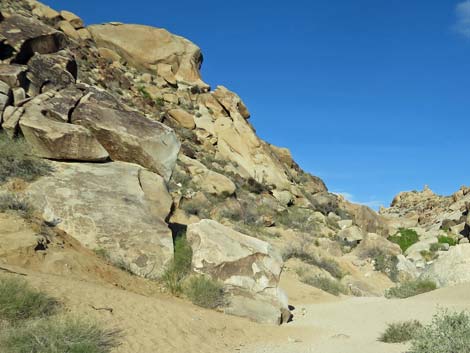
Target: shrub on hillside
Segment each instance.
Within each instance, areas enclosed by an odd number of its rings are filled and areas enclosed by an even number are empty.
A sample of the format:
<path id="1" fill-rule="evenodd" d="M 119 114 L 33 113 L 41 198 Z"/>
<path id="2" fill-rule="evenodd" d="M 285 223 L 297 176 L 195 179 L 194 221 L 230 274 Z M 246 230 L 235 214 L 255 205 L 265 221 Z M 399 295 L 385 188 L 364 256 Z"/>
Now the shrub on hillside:
<path id="1" fill-rule="evenodd" d="M 316 266 L 326 271 L 336 278 L 341 278 L 345 275 L 343 271 L 339 265 L 334 259 L 325 257 L 321 257 L 313 254 L 307 251 L 305 246 L 299 245 L 287 247 L 283 252 L 282 255 L 284 262 L 292 258 L 296 258 L 304 262 L 304 263 Z"/>
<path id="2" fill-rule="evenodd" d="M 34 210 L 32 206 L 26 198 L 18 194 L 14 193 L 7 192 L 0 194 L 0 212 L 13 211 L 20 213 L 23 217 L 28 218 L 32 216 Z"/>
<path id="3" fill-rule="evenodd" d="M 319 227 L 312 218 L 312 211 L 298 207 L 293 206 L 275 215 L 275 222 L 288 228 L 292 228 L 297 229 L 304 232 L 310 233 L 318 231 Z"/>
<path id="4" fill-rule="evenodd" d="M 119 330 L 102 329 L 98 324 L 74 318 L 59 318 L 58 317 L 29 322 L 22 326 L 8 329 L 0 335 L 0 344 L 3 353 L 108 353 L 114 348 L 118 346 Z"/>
<path id="5" fill-rule="evenodd" d="M 428 292 L 436 289 L 437 287 L 433 281 L 429 280 L 421 280 L 417 280 L 405 282 L 397 286 L 386 291 L 385 296 L 388 298 L 406 298 L 414 296 Z"/>
<path id="6" fill-rule="evenodd" d="M 224 292 L 223 287 L 220 283 L 209 278 L 204 276 L 198 276 L 190 279 L 185 287 L 185 293 L 190 300 L 191 300 L 193 304 L 206 308 L 214 309 L 224 305 Z"/>
<path id="7" fill-rule="evenodd" d="M 53 298 L 30 287 L 25 281 L 15 278 L 0 278 L 0 319 L 5 320 L 11 324 L 15 324 L 21 321 L 34 318 L 38 318 L 48 316 L 54 313 L 58 306 L 58 302 Z"/>
<path id="8" fill-rule="evenodd" d="M 46 161 L 32 156 L 29 146 L 25 140 L 21 138 L 19 138 L 12 140 L 7 137 L 5 133 L 0 132 L 0 183 L 3 183 L 12 178 L 20 178 L 30 182 L 40 176 L 48 175 L 52 170 L 51 166 Z"/>
<path id="9" fill-rule="evenodd" d="M 396 235 L 389 237 L 388 240 L 399 245 L 402 251 L 404 252 L 411 246 L 419 241 L 419 237 L 415 230 L 409 229 L 405 229 L 403 228 L 399 230 L 399 231 Z"/>
<path id="10" fill-rule="evenodd" d="M 449 246 L 454 246 L 458 244 L 458 241 L 454 238 L 447 236 L 443 235 L 438 237 L 438 243 L 441 244 L 449 244 Z"/>
<path id="11" fill-rule="evenodd" d="M 333 295 L 337 296 L 341 294 L 347 294 L 347 289 L 337 280 L 322 276 L 314 276 L 304 275 L 299 278 L 302 282 L 314 287 L 318 288 Z"/>
<path id="12" fill-rule="evenodd" d="M 470 353 L 470 316 L 468 312 L 450 312 L 443 310 L 434 315 L 432 322 L 421 329 L 411 343 L 410 353 Z"/>
<path id="13" fill-rule="evenodd" d="M 387 343 L 399 343 L 406 342 L 416 337 L 419 331 L 422 327 L 422 324 L 418 321 L 412 320 L 410 321 L 399 322 L 388 324 L 387 328 L 383 334 L 379 337 L 379 341 Z"/>
<path id="14" fill-rule="evenodd" d="M 175 240 L 174 249 L 174 257 L 173 259 L 163 274 L 162 279 L 167 289 L 173 294 L 179 294 L 183 291 L 182 283 L 186 276 L 191 272 L 192 252 L 192 248 L 188 243 L 184 234 L 178 236 Z"/>

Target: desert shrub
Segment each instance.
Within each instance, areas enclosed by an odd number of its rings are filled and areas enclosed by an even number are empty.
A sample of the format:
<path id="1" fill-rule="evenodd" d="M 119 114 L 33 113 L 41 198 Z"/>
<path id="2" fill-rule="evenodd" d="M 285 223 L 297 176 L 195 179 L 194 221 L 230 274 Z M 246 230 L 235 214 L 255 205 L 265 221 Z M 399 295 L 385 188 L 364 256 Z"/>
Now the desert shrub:
<path id="1" fill-rule="evenodd" d="M 163 274 L 162 279 L 164 283 L 166 288 L 173 294 L 180 294 L 183 290 L 182 283 L 185 278 L 191 271 L 192 253 L 192 249 L 186 239 L 185 235 L 183 234 L 176 237 L 174 245 L 174 257 L 173 259 Z"/>
<path id="2" fill-rule="evenodd" d="M 209 202 L 203 200 L 197 199 L 191 199 L 189 200 L 184 200 L 181 205 L 181 209 L 182 209 L 189 214 L 198 216 L 200 218 L 209 218 L 209 212 L 211 208 L 211 206 Z"/>
<path id="3" fill-rule="evenodd" d="M 59 318 L 58 317 L 29 322 L 22 326 L 9 329 L 0 336 L 0 345 L 4 353 L 108 353 L 118 345 L 119 331 L 115 330 L 104 329 L 98 324 L 74 318 Z"/>
<path id="4" fill-rule="evenodd" d="M 165 102 L 163 98 L 161 97 L 157 97 L 155 101 L 155 104 L 159 107 L 163 107 L 165 104 Z"/>
<path id="5" fill-rule="evenodd" d="M 5 192 L 0 194 L 0 212 L 13 211 L 20 213 L 25 218 L 31 217 L 34 211 L 33 207 L 25 197 L 19 194 L 15 193 Z"/>
<path id="6" fill-rule="evenodd" d="M 326 271 L 336 278 L 341 278 L 345 275 L 343 271 L 339 265 L 335 260 L 331 258 L 321 257 L 313 254 L 307 251 L 305 246 L 299 245 L 287 247 L 283 252 L 282 255 L 284 262 L 292 258 L 296 258 L 308 264 L 316 266 Z"/>
<path id="7" fill-rule="evenodd" d="M 372 247 L 364 250 L 360 253 L 360 257 L 363 259 L 369 258 L 373 260 L 374 269 L 387 275 L 391 280 L 395 282 L 398 280 L 398 276 L 399 272 L 397 268 L 398 260 L 396 256 L 389 254 L 382 249 L 378 247 Z"/>
<path id="8" fill-rule="evenodd" d="M 435 243 L 430 245 L 430 249 L 429 252 L 434 253 L 436 253 L 438 251 L 445 250 L 446 248 L 444 244 L 445 243 Z M 437 255 L 435 254 L 434 254 L 435 256 Z"/>
<path id="9" fill-rule="evenodd" d="M 168 184 L 169 190 L 171 191 L 175 191 L 181 189 L 181 191 L 184 195 L 187 191 L 187 190 L 193 186 L 191 176 L 178 168 L 175 168 L 175 169 L 172 174 L 171 178 Z"/>
<path id="10" fill-rule="evenodd" d="M 302 282 L 314 287 L 318 288 L 333 295 L 337 296 L 341 294 L 346 294 L 348 289 L 344 286 L 337 280 L 322 276 L 313 276 L 305 275 L 300 277 L 300 279 Z"/>
<path id="11" fill-rule="evenodd" d="M 440 250 L 440 247 L 438 246 L 436 247 L 432 245 L 440 245 L 438 244 L 432 244 L 430 250 L 424 250 L 420 251 L 420 254 L 426 262 L 432 261 L 432 260 L 436 259 L 438 255 L 437 256 L 436 251 Z"/>
<path id="12" fill-rule="evenodd" d="M 11 140 L 7 137 L 5 133 L 0 132 L 0 183 L 3 183 L 12 178 L 20 178 L 29 181 L 35 180 L 37 178 L 49 174 L 52 170 L 52 168 L 46 161 L 32 156 L 29 145 L 27 143 L 23 138 L 19 138 Z"/>
<path id="13" fill-rule="evenodd" d="M 220 306 L 224 305 L 224 292 L 223 287 L 220 283 L 209 278 L 204 276 L 198 276 L 190 279 L 185 287 L 185 293 L 190 300 L 196 305 L 206 308 L 214 309 Z"/>
<path id="14" fill-rule="evenodd" d="M 23 280 L 16 278 L 4 278 L 0 277 L 0 319 L 10 322 L 11 324 L 15 324 L 24 320 L 48 316 L 54 313 L 58 307 L 58 302 L 53 298 L 32 288 Z"/>
<path id="15" fill-rule="evenodd" d="M 422 327 L 422 324 L 418 321 L 413 320 L 409 321 L 399 322 L 388 324 L 387 328 L 383 334 L 379 337 L 379 341 L 387 343 L 399 343 L 406 342 L 414 338 Z"/>
<path id="16" fill-rule="evenodd" d="M 241 185 L 242 188 L 251 193 L 260 194 L 264 192 L 269 192 L 270 190 L 270 186 L 261 183 L 254 179 L 254 178 L 251 177 L 247 179 L 243 181 L 245 182 Z"/>
<path id="17" fill-rule="evenodd" d="M 297 207 L 290 207 L 290 208 L 282 212 L 276 214 L 276 222 L 288 228 L 292 228 L 300 230 L 306 232 L 313 232 L 318 230 L 318 226 L 312 219 L 312 211 L 304 209 Z"/>
<path id="18" fill-rule="evenodd" d="M 419 241 L 419 237 L 415 230 L 409 229 L 401 228 L 398 233 L 393 236 L 389 237 L 388 240 L 399 245 L 403 252 L 404 252 L 411 246 Z"/>
<path id="19" fill-rule="evenodd" d="M 470 353 L 470 317 L 469 313 L 464 311 L 459 313 L 455 312 L 450 312 L 442 310 L 434 315 L 432 322 L 421 329 L 411 343 L 410 353 Z"/>
<path id="20" fill-rule="evenodd" d="M 449 244 L 449 246 L 454 246 L 458 244 L 458 241 L 455 239 L 451 237 L 443 235 L 438 237 L 438 243 L 441 244 Z"/>
<path id="21" fill-rule="evenodd" d="M 388 289 L 384 295 L 388 298 L 406 298 L 417 295 L 425 293 L 436 289 L 437 287 L 433 281 L 429 280 L 421 280 L 416 280 L 405 282 L 395 287 Z"/>

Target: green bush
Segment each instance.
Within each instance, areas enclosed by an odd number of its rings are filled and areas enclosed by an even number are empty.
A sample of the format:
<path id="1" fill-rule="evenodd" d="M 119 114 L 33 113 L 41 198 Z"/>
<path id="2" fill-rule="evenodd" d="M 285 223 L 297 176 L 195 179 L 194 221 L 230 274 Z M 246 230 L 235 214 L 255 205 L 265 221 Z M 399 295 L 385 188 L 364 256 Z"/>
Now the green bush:
<path id="1" fill-rule="evenodd" d="M 318 288 L 333 295 L 337 296 L 340 294 L 347 294 L 347 289 L 341 283 L 336 280 L 332 279 L 322 276 L 311 276 L 305 275 L 300 277 L 300 279 L 302 282 L 314 287 Z"/>
<path id="2" fill-rule="evenodd" d="M 182 283 L 186 276 L 191 272 L 192 252 L 192 248 L 188 243 L 186 239 L 185 235 L 180 235 L 175 239 L 174 250 L 174 257 L 172 261 L 168 267 L 163 274 L 162 279 L 167 289 L 173 294 L 179 294 L 183 291 Z"/>
<path id="3" fill-rule="evenodd" d="M 307 251 L 304 246 L 293 246 L 286 248 L 282 254 L 283 260 L 286 261 L 292 258 L 296 258 L 308 264 L 313 265 L 325 270 L 329 273 L 334 277 L 340 279 L 345 275 L 343 271 L 337 262 L 333 259 L 324 257 L 320 257 L 312 254 Z"/>
<path id="4" fill-rule="evenodd" d="M 48 175 L 52 170 L 52 168 L 46 161 L 32 156 L 29 145 L 27 143 L 23 138 L 19 138 L 11 140 L 7 137 L 5 133 L 0 132 L 0 183 L 3 183 L 12 178 L 20 178 L 27 181 L 32 181 L 41 176 Z"/>
<path id="5" fill-rule="evenodd" d="M 213 309 L 224 305 L 224 292 L 223 287 L 220 283 L 209 278 L 204 276 L 197 276 L 199 277 L 194 277 L 189 280 L 185 287 L 185 293 L 192 303 L 201 307 Z"/>
<path id="6" fill-rule="evenodd" d="M 416 337 L 412 340 L 411 345 L 410 353 L 470 353 L 470 315 L 466 312 L 450 312 L 443 310 L 434 315 L 432 322 L 419 331 Z"/>
<path id="7" fill-rule="evenodd" d="M 0 194 L 0 212 L 13 211 L 20 213 L 23 217 L 28 218 L 32 216 L 34 210 L 32 206 L 26 198 L 18 194 L 14 193 L 7 192 Z"/>
<path id="8" fill-rule="evenodd" d="M 391 280 L 395 282 L 398 280 L 398 276 L 399 272 L 397 268 L 398 261 L 397 257 L 389 254 L 377 247 L 375 248 L 370 248 L 367 252 L 362 254 L 362 257 L 368 257 L 374 260 L 374 269 L 387 275 Z"/>
<path id="9" fill-rule="evenodd" d="M 388 298 L 406 298 L 417 295 L 425 293 L 436 289 L 437 288 L 436 284 L 432 281 L 428 280 L 416 280 L 412 281 L 405 282 L 396 287 L 388 289 L 384 295 Z"/>
<path id="10" fill-rule="evenodd" d="M 438 243 L 441 244 L 449 244 L 449 246 L 454 246 L 458 244 L 458 241 L 455 239 L 451 237 L 443 235 L 438 237 Z"/>
<path id="11" fill-rule="evenodd" d="M 379 337 L 379 341 L 387 343 L 399 343 L 406 342 L 416 337 L 419 331 L 422 327 L 422 325 L 419 321 L 414 320 L 410 321 L 407 321 L 388 324 L 386 331 Z"/>
<path id="12" fill-rule="evenodd" d="M 4 278 L 0 277 L 0 319 L 5 320 L 12 324 L 15 324 L 21 321 L 34 318 L 38 318 L 48 316 L 54 313 L 59 305 L 57 301 L 47 295 L 32 288 L 23 280 L 16 278 Z"/>
<path id="13" fill-rule="evenodd" d="M 115 330 L 107 330 L 94 323 L 73 318 L 58 318 L 56 317 L 43 320 L 35 321 L 27 323 L 24 326 L 7 329 L 0 337 L 0 344 L 3 353 L 108 353 L 114 348 L 118 346 L 119 331 Z"/>
<path id="14" fill-rule="evenodd" d="M 415 230 L 409 229 L 405 229 L 403 228 L 399 230 L 399 231 L 396 235 L 389 237 L 388 240 L 399 245 L 403 252 L 404 252 L 411 246 L 419 241 L 419 237 Z"/>

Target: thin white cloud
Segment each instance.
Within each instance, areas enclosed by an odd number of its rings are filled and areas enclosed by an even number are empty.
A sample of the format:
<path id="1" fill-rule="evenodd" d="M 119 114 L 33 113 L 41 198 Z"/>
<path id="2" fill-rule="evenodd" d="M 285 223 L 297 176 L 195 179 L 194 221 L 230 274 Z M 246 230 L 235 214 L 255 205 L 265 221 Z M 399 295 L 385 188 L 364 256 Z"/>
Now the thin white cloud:
<path id="1" fill-rule="evenodd" d="M 335 194 L 343 197 L 348 201 L 352 203 L 363 205 L 377 210 L 379 207 L 384 205 L 384 202 L 379 200 L 374 200 L 374 199 L 367 201 L 360 201 L 356 199 L 354 195 L 348 192 L 340 191 L 338 192 L 331 192 Z"/>
<path id="2" fill-rule="evenodd" d="M 457 4 L 456 9 L 457 20 L 454 26 L 454 29 L 461 34 L 469 38 L 470 38 L 470 0 L 466 0 Z"/>

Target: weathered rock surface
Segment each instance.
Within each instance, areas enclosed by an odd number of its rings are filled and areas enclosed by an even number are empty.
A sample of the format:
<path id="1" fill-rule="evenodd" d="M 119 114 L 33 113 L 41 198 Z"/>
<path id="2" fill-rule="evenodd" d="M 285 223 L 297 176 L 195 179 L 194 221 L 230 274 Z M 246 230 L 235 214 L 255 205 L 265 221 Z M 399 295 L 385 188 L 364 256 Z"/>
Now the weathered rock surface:
<path id="1" fill-rule="evenodd" d="M 266 323 L 279 323 L 282 305 L 279 298 L 278 286 L 283 264 L 281 257 L 268 243 L 242 234 L 211 220 L 203 220 L 198 223 L 188 225 L 187 238 L 193 250 L 193 258 L 192 263 L 194 271 L 207 275 L 222 282 L 229 293 L 229 304 L 224 311 L 230 314 L 247 317 L 256 321 Z"/>
<path id="2" fill-rule="evenodd" d="M 236 189 L 235 185 L 231 180 L 225 176 L 216 172 L 210 170 L 197 160 L 187 157 L 181 154 L 179 157 L 180 160 L 187 169 L 192 177 L 193 182 L 195 182 L 202 190 L 211 194 L 218 195 L 224 195 L 228 196 L 233 194 Z"/>
<path id="3" fill-rule="evenodd" d="M 57 226 L 91 249 L 104 249 L 114 263 L 121 263 L 131 271 L 139 275 L 155 278 L 162 274 L 166 265 L 173 257 L 173 242 L 171 233 L 166 224 L 152 212 L 148 199 L 139 182 L 139 173 L 144 169 L 136 165 L 120 162 L 100 164 L 74 163 L 61 163 L 53 162 L 54 173 L 50 176 L 46 176 L 31 184 L 27 191 L 37 209 L 43 210 L 45 219 L 60 219 L 61 221 Z"/>
<path id="4" fill-rule="evenodd" d="M 24 136 L 33 149 L 34 154 L 40 157 L 61 160 L 92 161 L 103 161 L 109 158 L 108 153 L 87 128 L 81 126 L 59 122 L 43 117 L 40 112 L 33 109 L 29 109 L 21 117 L 19 121 L 20 128 Z"/>
<path id="5" fill-rule="evenodd" d="M 4 50 L 11 52 L 12 61 L 20 64 L 24 64 L 32 57 L 34 53 L 43 54 L 47 54 L 54 53 L 65 48 L 67 44 L 67 39 L 64 34 L 56 30 L 33 18 L 29 18 L 19 15 L 13 15 L 0 19 L 0 41 L 3 42 Z"/>
<path id="6" fill-rule="evenodd" d="M 425 270 L 421 276 L 424 279 L 429 279 L 435 282 L 440 287 L 445 287 L 470 282 L 470 244 L 462 244 L 450 248 L 449 251 L 442 253 L 437 260 L 436 260 Z"/>
<path id="7" fill-rule="evenodd" d="M 170 178 L 177 159 L 180 143 L 172 129 L 156 121 L 150 119 L 135 111 L 127 111 L 116 101 L 111 100 L 107 101 L 102 101 L 103 96 L 96 93 L 89 93 L 72 112 L 71 122 L 88 128 L 107 151 L 112 159 L 139 164 L 161 175 L 167 182 Z"/>
<path id="8" fill-rule="evenodd" d="M 116 24 L 105 24 L 101 25 L 88 26 L 88 29 L 96 42 L 99 46 L 108 48 L 115 51 L 128 61 L 138 67 L 157 72 L 157 68 L 159 64 L 167 64 L 171 66 L 176 80 L 181 81 L 200 86 L 206 89 L 209 87 L 201 79 L 199 71 L 202 61 L 202 55 L 200 49 L 188 40 L 178 36 L 174 35 L 163 29 L 140 25 Z"/>
<path id="9" fill-rule="evenodd" d="M 185 128 L 193 130 L 196 127 L 193 116 L 187 112 L 181 109 L 173 109 L 168 112 L 169 117 Z"/>
<path id="10" fill-rule="evenodd" d="M 218 86 L 212 94 L 223 107 L 229 112 L 231 116 L 238 114 L 240 114 L 244 119 L 248 119 L 250 116 L 248 109 L 239 96 L 235 93 L 229 90 L 223 86 Z"/>
<path id="11" fill-rule="evenodd" d="M 28 62 L 28 70 L 27 77 L 30 81 L 29 90 L 30 97 L 49 90 L 59 90 L 75 83 L 77 76 L 77 65 L 71 53 L 64 50 L 57 53 L 51 54 L 34 54 Z"/>

